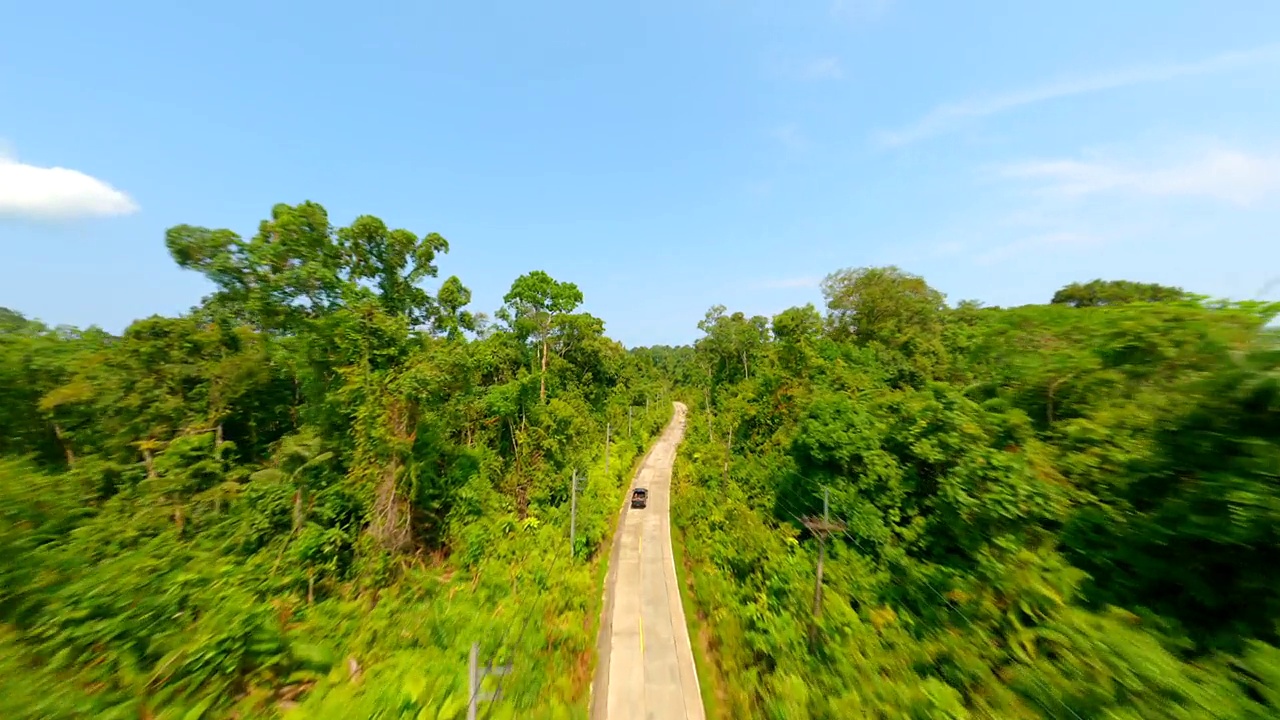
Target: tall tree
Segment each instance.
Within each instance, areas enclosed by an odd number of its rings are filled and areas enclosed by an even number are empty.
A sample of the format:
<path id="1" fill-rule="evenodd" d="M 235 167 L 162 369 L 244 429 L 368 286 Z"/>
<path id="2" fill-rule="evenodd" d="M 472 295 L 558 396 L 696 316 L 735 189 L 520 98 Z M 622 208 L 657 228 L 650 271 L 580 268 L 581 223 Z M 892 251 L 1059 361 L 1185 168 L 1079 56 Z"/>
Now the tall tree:
<path id="1" fill-rule="evenodd" d="M 920 277 L 892 267 L 845 269 L 829 274 L 821 283 L 829 314 L 828 319 L 834 338 L 845 340 L 852 339 L 862 343 L 880 342 L 887 345 L 900 345 L 909 337 L 936 332 L 945 300 L 943 294 L 932 288 Z"/>
<path id="2" fill-rule="evenodd" d="M 438 254 L 448 253 L 448 242 L 437 233 L 431 233 L 421 238 L 405 229 L 389 229 L 381 219 L 366 215 L 357 218 L 352 225 L 337 232 L 337 240 L 342 252 L 341 270 L 349 282 L 373 284 L 384 311 L 390 315 L 405 318 L 411 325 L 418 326 L 431 322 L 434 318 L 435 300 L 419 283 L 438 274 L 438 268 L 434 263 Z"/>
<path id="3" fill-rule="evenodd" d="M 456 276 L 450 276 L 440 287 L 436 300 L 438 311 L 433 330 L 444 335 L 449 339 L 454 340 L 461 338 L 464 331 L 475 332 L 479 329 L 478 317 L 473 313 L 465 309 L 471 303 L 472 293 Z"/>
<path id="4" fill-rule="evenodd" d="M 550 349 L 550 339 L 558 317 L 572 312 L 583 302 L 583 295 L 574 283 L 556 281 L 544 271 L 536 270 L 517 278 L 504 298 L 504 314 L 512 328 L 518 335 L 535 338 L 539 346 L 540 366 L 540 381 L 539 400 L 546 403 L 546 380 Z"/>
<path id="5" fill-rule="evenodd" d="M 1165 286 L 1153 283 L 1142 283 L 1122 280 L 1110 281 L 1096 279 L 1086 283 L 1072 283 L 1058 290 L 1051 299 L 1051 304 L 1068 305 L 1074 307 L 1091 307 L 1141 302 L 1171 302 L 1186 299 L 1189 295 L 1180 288 Z"/>
<path id="6" fill-rule="evenodd" d="M 166 245 L 179 266 L 201 272 L 219 288 L 213 300 L 268 330 L 295 332 L 301 322 L 317 319 L 365 296 L 374 296 L 384 312 L 418 326 L 431 321 L 435 300 L 418 283 L 437 275 L 436 256 L 448 252 L 448 241 L 434 232 L 421 238 L 406 229 L 390 229 L 377 217 L 360 215 L 349 227 L 334 229 L 323 206 L 309 201 L 296 206 L 277 204 L 270 219 L 261 222 L 258 233 L 248 242 L 233 232 L 179 224 L 166 232 Z"/>

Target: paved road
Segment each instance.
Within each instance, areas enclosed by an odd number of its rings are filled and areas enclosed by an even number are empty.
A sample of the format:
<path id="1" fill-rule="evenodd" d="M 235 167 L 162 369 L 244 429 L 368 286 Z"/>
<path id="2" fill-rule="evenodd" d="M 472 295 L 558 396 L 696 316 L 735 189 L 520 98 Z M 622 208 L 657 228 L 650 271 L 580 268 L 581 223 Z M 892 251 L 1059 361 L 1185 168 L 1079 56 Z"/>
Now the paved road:
<path id="1" fill-rule="evenodd" d="M 646 509 L 624 509 L 615 540 L 606 587 L 598 647 L 598 664 L 593 686 L 592 719 L 597 720 L 706 720 L 677 582 L 671 546 L 669 511 L 671 471 L 677 447 L 684 433 L 686 407 L 675 402 L 674 417 L 639 469 L 632 487 L 645 487 L 650 491 Z"/>

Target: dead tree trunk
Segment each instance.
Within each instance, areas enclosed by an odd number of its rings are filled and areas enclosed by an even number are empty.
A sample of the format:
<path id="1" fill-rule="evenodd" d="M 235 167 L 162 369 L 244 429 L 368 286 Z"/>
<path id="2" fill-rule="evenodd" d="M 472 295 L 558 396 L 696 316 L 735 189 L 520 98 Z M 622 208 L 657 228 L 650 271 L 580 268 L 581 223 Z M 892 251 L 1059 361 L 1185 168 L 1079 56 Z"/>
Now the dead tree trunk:
<path id="1" fill-rule="evenodd" d="M 542 342 L 541 363 L 540 386 L 540 402 L 545 404 L 546 398 L 546 379 L 548 364 L 548 340 L 544 334 Z"/>
<path id="2" fill-rule="evenodd" d="M 295 490 L 293 509 L 293 526 L 292 530 L 295 534 L 300 528 L 303 520 L 302 513 L 302 491 L 300 488 Z"/>
<path id="3" fill-rule="evenodd" d="M 74 466 L 76 459 L 71 446 L 59 424 L 55 422 L 53 425 L 54 434 L 64 452 L 68 467 Z"/>
<path id="4" fill-rule="evenodd" d="M 395 398 L 388 401 L 386 418 L 388 427 L 392 435 L 390 457 L 386 458 L 384 467 L 377 474 L 374 502 L 374 511 L 370 529 L 374 536 L 385 549 L 392 551 L 402 551 L 411 544 L 411 512 L 410 503 L 400 487 L 401 479 L 408 464 L 416 434 L 416 405 Z"/>

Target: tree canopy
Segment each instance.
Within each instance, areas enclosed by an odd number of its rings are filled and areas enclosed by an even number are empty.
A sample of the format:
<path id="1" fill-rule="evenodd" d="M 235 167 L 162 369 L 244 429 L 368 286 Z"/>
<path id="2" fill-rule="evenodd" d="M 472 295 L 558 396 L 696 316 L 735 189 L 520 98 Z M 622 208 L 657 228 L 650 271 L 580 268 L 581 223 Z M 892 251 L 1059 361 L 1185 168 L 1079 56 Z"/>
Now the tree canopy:
<path id="1" fill-rule="evenodd" d="M 687 445 L 678 462 L 673 508 L 688 582 L 720 717 L 851 718 L 1262 718 L 1280 715 L 1280 574 L 1280 453 L 1280 350 L 1263 327 L 1280 309 L 1274 304 L 1207 302 L 1168 288 L 1128 283 L 1070 285 L 1049 304 L 1002 310 L 968 302 L 951 309 L 922 279 L 893 268 L 860 268 L 835 272 L 824 282 L 827 315 L 808 305 L 749 322 L 719 306 L 712 309 L 679 380 L 691 409 Z M 823 560 L 820 609 L 814 597 L 820 556 Z"/>
<path id="2" fill-rule="evenodd" d="M 1058 290 L 1052 298 L 1051 303 L 1067 305 L 1074 307 L 1092 307 L 1140 302 L 1155 303 L 1176 301 L 1186 299 L 1189 295 L 1179 288 L 1169 287 L 1151 283 L 1141 283 L 1129 281 L 1106 281 L 1096 279 L 1085 283 L 1072 283 Z"/>
<path id="3" fill-rule="evenodd" d="M 1280 355 L 1273 303 L 1213 301 L 1174 288 L 1119 281 L 1067 285 L 1049 303 L 1002 310 L 969 300 L 953 306 L 923 279 L 895 267 L 839 269 L 823 281 L 824 303 L 753 316 L 713 305 L 690 346 L 627 348 L 608 338 L 576 285 L 536 269 L 515 279 L 490 321 L 458 276 L 438 277 L 450 244 L 438 234 L 391 228 L 371 215 L 336 228 L 320 204 L 276 205 L 253 236 L 180 224 L 164 236 L 176 264 L 208 277 L 215 291 L 185 315 L 141 318 L 120 333 L 47 325 L 0 307 L 0 715 L 19 718 L 239 718 L 464 717 L 471 644 L 486 663 L 513 663 L 492 717 L 586 717 L 604 557 L 633 464 L 681 398 L 691 409 L 674 479 L 674 537 L 712 718 L 1258 719 L 1280 716 Z"/>
<path id="4" fill-rule="evenodd" d="M 669 384 L 659 366 L 604 336 L 603 322 L 575 311 L 584 299 L 577 287 L 536 270 L 514 281 L 497 327 L 471 308 L 471 291 L 454 275 L 433 285 L 449 245 L 441 235 L 391 228 L 372 215 L 335 228 L 322 205 L 276 205 L 253 237 L 187 225 L 170 228 L 164 239 L 177 265 L 206 275 L 216 290 L 187 315 L 139 319 L 118 336 L 94 329 L 49 328 L 12 310 L 0 311 L 0 575 L 0 714 L 14 718 L 275 717 L 296 706 L 306 717 L 461 716 L 466 702 L 467 654 L 478 641 L 487 660 L 518 662 L 497 715 L 570 712 L 586 705 L 589 677 L 562 678 L 592 658 L 599 593 L 589 590 L 624 492 L 629 464 L 670 415 Z M 572 475 L 579 475 L 575 543 L 569 537 Z"/>

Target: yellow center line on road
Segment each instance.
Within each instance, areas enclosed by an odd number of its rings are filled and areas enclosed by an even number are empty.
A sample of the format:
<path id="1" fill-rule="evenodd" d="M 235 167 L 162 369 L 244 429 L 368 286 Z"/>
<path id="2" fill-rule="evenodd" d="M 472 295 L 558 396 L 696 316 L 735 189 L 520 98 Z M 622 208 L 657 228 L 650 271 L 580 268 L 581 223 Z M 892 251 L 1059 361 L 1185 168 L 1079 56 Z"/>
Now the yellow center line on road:
<path id="1" fill-rule="evenodd" d="M 642 616 L 643 616 L 643 605 L 642 603 L 638 612 L 638 621 L 640 645 L 640 651 L 643 658 L 644 652 L 644 640 Z M 638 553 L 641 557 L 642 562 L 643 534 L 641 525 L 641 531 L 638 540 Z"/>

